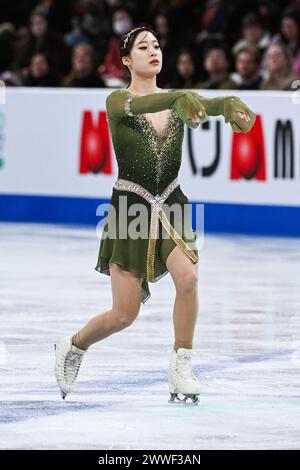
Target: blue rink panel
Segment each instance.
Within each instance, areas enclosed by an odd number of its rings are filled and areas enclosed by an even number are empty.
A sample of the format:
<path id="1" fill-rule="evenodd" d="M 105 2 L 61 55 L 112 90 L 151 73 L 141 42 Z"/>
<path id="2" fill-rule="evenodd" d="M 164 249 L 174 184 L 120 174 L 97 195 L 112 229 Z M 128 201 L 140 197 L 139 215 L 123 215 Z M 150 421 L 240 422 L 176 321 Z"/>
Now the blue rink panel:
<path id="1" fill-rule="evenodd" d="M 300 207 L 264 205 L 244 204 L 213 203 L 202 201 L 191 201 L 192 213 L 195 213 L 196 203 L 204 203 L 205 232 L 215 233 L 219 232 L 263 235 L 300 236 Z M 51 223 L 64 224 L 95 225 L 102 218 L 96 215 L 96 210 L 99 204 L 109 203 L 109 198 L 93 198 L 54 196 L 22 195 L 0 194 L 0 221 L 7 222 Z"/>

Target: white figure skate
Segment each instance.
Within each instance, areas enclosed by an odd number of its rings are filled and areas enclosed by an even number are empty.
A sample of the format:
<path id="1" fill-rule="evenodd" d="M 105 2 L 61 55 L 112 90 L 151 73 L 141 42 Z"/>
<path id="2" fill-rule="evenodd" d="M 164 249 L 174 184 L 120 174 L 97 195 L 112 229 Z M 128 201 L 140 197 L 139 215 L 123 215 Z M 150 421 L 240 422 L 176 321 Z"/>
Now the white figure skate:
<path id="1" fill-rule="evenodd" d="M 192 349 L 179 348 L 176 352 L 173 348 L 171 355 L 168 378 L 169 382 L 169 391 L 171 395 L 168 403 L 180 403 L 185 404 L 198 405 L 199 401 L 200 387 L 198 380 L 192 372 L 192 364 L 191 366 L 192 353 Z M 180 398 L 179 394 L 184 395 L 184 398 Z"/>
<path id="2" fill-rule="evenodd" d="M 86 351 L 78 348 L 72 345 L 72 337 L 65 337 L 59 341 L 54 345 L 55 349 L 55 374 L 57 383 L 61 391 L 62 398 L 65 399 L 68 393 L 72 392 L 75 387 L 75 383 L 84 354 Z"/>

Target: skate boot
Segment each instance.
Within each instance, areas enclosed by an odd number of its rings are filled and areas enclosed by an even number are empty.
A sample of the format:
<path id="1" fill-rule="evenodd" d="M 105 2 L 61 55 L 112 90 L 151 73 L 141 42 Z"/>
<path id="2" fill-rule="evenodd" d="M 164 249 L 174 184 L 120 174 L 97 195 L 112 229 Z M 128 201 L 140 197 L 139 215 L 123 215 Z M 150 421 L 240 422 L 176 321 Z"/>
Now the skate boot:
<path id="1" fill-rule="evenodd" d="M 198 405 L 199 401 L 198 395 L 200 394 L 200 387 L 197 379 L 192 372 L 192 367 L 191 363 L 192 353 L 192 349 L 179 348 L 176 352 L 173 348 L 171 355 L 168 378 L 169 382 L 169 391 L 171 395 L 168 403 L 181 403 L 185 404 Z M 181 394 L 185 397 L 182 398 L 177 394 Z"/>
<path id="2" fill-rule="evenodd" d="M 74 390 L 76 380 L 83 357 L 83 356 L 86 351 L 78 348 L 72 345 L 72 337 L 65 337 L 59 341 L 54 345 L 55 349 L 55 374 L 57 383 L 61 391 L 62 398 L 65 399 L 66 395 Z"/>

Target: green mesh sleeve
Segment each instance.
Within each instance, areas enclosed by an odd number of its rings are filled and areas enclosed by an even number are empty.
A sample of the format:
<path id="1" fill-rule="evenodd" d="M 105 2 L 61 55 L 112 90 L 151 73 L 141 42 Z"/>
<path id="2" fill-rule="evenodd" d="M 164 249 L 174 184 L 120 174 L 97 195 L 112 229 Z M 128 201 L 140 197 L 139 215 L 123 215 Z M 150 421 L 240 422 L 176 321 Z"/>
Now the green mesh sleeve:
<path id="1" fill-rule="evenodd" d="M 205 108 L 201 102 L 198 95 L 196 93 L 189 90 L 185 90 L 184 96 L 179 97 L 176 101 L 173 106 L 177 114 L 184 122 L 188 127 L 192 128 L 196 128 L 199 124 L 204 122 L 208 120 L 208 115 Z M 199 116 L 199 122 L 195 123 L 190 119 L 198 113 L 201 112 L 201 116 Z"/>
<path id="2" fill-rule="evenodd" d="M 129 91 L 123 90 L 115 90 L 106 98 L 106 107 L 108 115 L 113 119 L 117 120 L 125 118 L 126 116 L 149 113 L 153 113 L 167 109 L 170 109 L 178 98 L 184 94 L 184 91 L 163 92 L 153 93 L 143 96 L 134 96 Z"/>
<path id="3" fill-rule="evenodd" d="M 224 114 L 225 121 L 230 123 L 234 131 L 239 132 L 248 132 L 252 128 L 254 124 L 256 119 L 256 115 L 239 97 L 233 96 L 228 96 L 224 103 L 224 111 L 223 116 Z M 248 122 L 238 116 L 237 112 L 247 113 L 250 117 L 250 121 Z"/>
<path id="4" fill-rule="evenodd" d="M 209 116 L 223 115 L 226 123 L 230 123 L 234 131 L 239 132 L 247 132 L 253 127 L 256 117 L 255 113 L 238 97 L 234 96 L 219 97 L 213 98 L 205 98 L 200 96 L 193 90 L 175 90 L 171 93 L 165 92 L 152 93 L 144 96 L 135 96 L 126 90 L 115 90 L 107 97 L 106 102 L 107 113 L 112 119 L 117 120 L 122 119 L 128 116 L 133 116 L 138 114 L 153 113 L 167 109 L 174 109 L 177 114 L 189 128 L 196 128 L 200 124 L 208 120 Z M 238 116 L 237 112 L 247 113 L 250 117 L 250 121 L 248 122 Z M 191 118 L 201 111 L 200 122 L 194 123 Z"/>
<path id="5" fill-rule="evenodd" d="M 252 128 L 254 124 L 256 119 L 256 115 L 239 97 L 235 96 L 231 96 L 211 98 L 205 98 L 198 95 L 194 92 L 196 96 L 197 95 L 209 116 L 214 116 L 223 115 L 226 123 L 230 123 L 233 130 L 237 132 L 248 132 Z M 238 112 L 240 112 L 248 114 L 250 118 L 250 122 L 248 122 L 237 115 Z"/>

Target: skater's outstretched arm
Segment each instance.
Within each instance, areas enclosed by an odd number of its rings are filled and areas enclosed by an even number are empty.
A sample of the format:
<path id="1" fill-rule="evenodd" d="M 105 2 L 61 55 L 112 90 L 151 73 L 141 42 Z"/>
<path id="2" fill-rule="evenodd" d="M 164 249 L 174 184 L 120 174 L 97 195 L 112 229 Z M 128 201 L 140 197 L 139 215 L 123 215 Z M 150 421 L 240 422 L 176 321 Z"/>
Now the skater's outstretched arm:
<path id="1" fill-rule="evenodd" d="M 226 123 L 230 123 L 233 130 L 237 132 L 248 132 L 253 126 L 255 122 L 256 118 L 255 114 L 239 97 L 235 96 L 225 96 L 213 98 L 206 98 L 199 96 L 196 92 L 192 92 L 197 96 L 204 107 L 206 112 L 209 116 L 214 116 L 223 115 Z M 244 118 L 246 114 L 249 118 Z"/>
<path id="2" fill-rule="evenodd" d="M 107 112 L 110 118 L 117 121 L 131 115 L 134 115 L 148 113 L 153 113 L 167 109 L 174 109 L 182 120 L 190 127 L 195 127 L 192 121 L 192 119 L 196 114 L 201 113 L 200 119 L 202 123 L 208 118 L 204 107 L 200 101 L 190 90 L 177 90 L 170 92 L 163 92 L 153 93 L 143 96 L 135 96 L 126 90 L 115 90 L 106 98 L 106 104 Z"/>
<path id="3" fill-rule="evenodd" d="M 126 117 L 132 113 L 133 115 L 156 112 L 171 108 L 171 107 L 179 96 L 183 96 L 181 91 L 176 91 L 171 93 L 167 92 L 161 92 L 153 93 L 143 96 L 135 96 L 130 92 L 126 90 L 115 90 L 106 98 L 106 106 L 108 114 L 112 119 L 118 120 Z"/>

